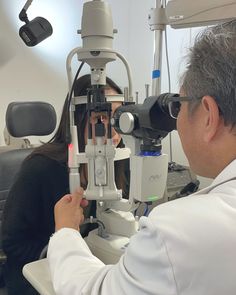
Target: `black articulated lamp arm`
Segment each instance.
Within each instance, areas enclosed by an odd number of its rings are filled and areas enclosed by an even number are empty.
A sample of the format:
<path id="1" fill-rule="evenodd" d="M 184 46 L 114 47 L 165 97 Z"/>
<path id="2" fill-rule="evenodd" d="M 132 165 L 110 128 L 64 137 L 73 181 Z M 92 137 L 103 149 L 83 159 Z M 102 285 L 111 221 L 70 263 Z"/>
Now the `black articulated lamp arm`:
<path id="1" fill-rule="evenodd" d="M 27 0 L 27 1 L 21 11 L 19 15 L 19 19 L 24 22 L 27 23 L 29 22 L 27 15 L 27 13 L 26 13 L 30 5 L 32 4 L 33 0 Z"/>

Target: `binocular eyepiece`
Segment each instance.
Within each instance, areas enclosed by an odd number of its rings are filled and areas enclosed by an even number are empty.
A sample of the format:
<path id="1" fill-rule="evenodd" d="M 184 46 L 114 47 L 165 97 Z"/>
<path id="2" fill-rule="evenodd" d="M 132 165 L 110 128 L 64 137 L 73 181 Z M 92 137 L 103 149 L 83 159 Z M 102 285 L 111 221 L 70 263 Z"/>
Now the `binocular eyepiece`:
<path id="1" fill-rule="evenodd" d="M 143 104 L 126 103 L 118 108 L 113 115 L 112 124 L 115 129 L 118 133 L 132 135 L 137 138 L 158 139 L 164 138 L 167 134 L 173 130 L 176 130 L 176 119 L 172 118 L 169 112 L 169 103 L 173 97 L 178 97 L 180 94 L 165 93 L 158 96 L 152 96 L 145 99 Z"/>

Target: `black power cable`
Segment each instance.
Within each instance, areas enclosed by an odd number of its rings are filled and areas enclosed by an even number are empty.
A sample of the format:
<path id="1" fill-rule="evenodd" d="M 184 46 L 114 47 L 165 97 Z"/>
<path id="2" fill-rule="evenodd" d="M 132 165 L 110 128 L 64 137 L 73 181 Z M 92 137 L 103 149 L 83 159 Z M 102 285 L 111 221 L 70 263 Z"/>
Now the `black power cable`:
<path id="1" fill-rule="evenodd" d="M 66 143 L 70 144 L 71 142 L 70 124 L 70 107 L 72 99 L 72 98 L 74 91 L 76 81 L 79 75 L 84 64 L 84 62 L 83 61 L 80 65 L 80 66 L 77 71 L 73 81 L 72 86 L 68 95 L 67 96 L 67 114 L 66 119 L 67 117 L 66 128 Z"/>

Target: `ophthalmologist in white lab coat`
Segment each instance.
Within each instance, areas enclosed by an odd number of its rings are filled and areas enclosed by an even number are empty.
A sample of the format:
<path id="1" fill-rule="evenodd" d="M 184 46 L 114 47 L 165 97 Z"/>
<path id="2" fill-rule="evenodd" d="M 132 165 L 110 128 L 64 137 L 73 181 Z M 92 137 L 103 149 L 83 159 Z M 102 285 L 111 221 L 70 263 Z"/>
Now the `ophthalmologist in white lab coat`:
<path id="1" fill-rule="evenodd" d="M 56 294 L 63 295 L 98 295 L 144 295 L 236 295 L 236 289 L 236 21 L 227 23 L 206 29 L 197 38 L 190 52 L 186 70 L 181 85 L 180 97 L 186 97 L 170 105 L 170 111 L 173 116 L 177 116 L 177 128 L 183 148 L 191 167 L 196 174 L 214 179 L 212 185 L 190 196 L 161 205 L 152 210 L 148 218 L 143 216 L 140 220 L 140 231 L 130 239 L 130 243 L 125 253 L 116 265 L 104 265 L 100 260 L 93 256 L 77 229 L 83 218 L 83 207 L 87 201 L 82 200 L 83 191 L 64 196 L 55 207 L 56 232 L 50 240 L 48 254 L 49 265 Z"/>

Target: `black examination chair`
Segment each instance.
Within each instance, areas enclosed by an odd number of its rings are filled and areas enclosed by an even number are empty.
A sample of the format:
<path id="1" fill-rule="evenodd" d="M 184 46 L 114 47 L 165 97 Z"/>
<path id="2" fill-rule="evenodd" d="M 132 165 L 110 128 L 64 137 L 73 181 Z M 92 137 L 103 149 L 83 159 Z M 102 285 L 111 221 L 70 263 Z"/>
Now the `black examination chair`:
<path id="1" fill-rule="evenodd" d="M 56 112 L 51 104 L 43 102 L 13 102 L 8 105 L 6 116 L 6 125 L 10 135 L 18 138 L 32 135 L 37 136 L 42 136 L 51 134 L 54 130 L 56 125 Z M 0 155 L 0 295 L 5 295 L 7 293 L 4 287 L 4 281 L 2 271 L 5 260 L 6 262 L 6 257 L 2 249 L 2 241 L 1 230 L 2 214 L 9 191 L 16 175 L 17 174 L 24 159 L 32 152 L 33 148 L 22 148 L 1 152 Z"/>

